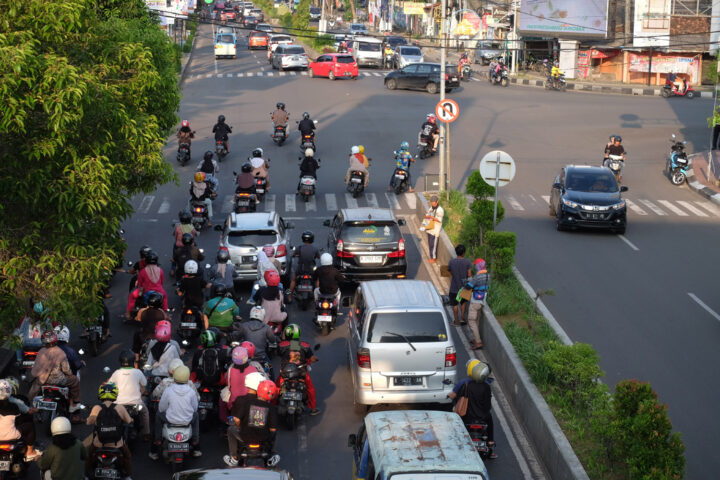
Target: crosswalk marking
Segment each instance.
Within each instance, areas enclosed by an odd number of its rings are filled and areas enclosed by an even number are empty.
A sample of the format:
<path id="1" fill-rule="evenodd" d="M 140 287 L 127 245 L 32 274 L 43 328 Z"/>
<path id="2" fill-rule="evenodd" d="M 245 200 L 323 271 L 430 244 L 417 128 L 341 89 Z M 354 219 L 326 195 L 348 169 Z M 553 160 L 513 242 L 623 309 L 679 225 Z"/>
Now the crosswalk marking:
<path id="1" fill-rule="evenodd" d="M 688 216 L 688 214 L 674 205 L 670 202 L 665 200 L 658 200 L 658 202 L 672 212 L 679 216 Z"/>
<path id="2" fill-rule="evenodd" d="M 269 194 L 264 196 L 265 210 L 266 212 L 270 212 L 275 210 L 275 205 L 276 195 L 274 194 Z"/>
<path id="3" fill-rule="evenodd" d="M 307 202 L 305 202 L 307 212 L 311 212 L 309 211 L 316 212 L 317 210 L 317 203 L 315 195 L 311 196 Z"/>
<path id="4" fill-rule="evenodd" d="M 377 198 L 375 193 L 367 193 L 365 196 L 369 207 L 375 208 L 379 208 L 379 206 Z"/>
<path id="5" fill-rule="evenodd" d="M 692 213 L 697 216 L 703 217 L 707 217 L 708 215 L 702 211 L 697 208 L 688 201 L 683 201 L 679 200 L 676 202 Z"/>
<path id="6" fill-rule="evenodd" d="M 239 73 L 238 72 L 237 77 L 243 77 L 244 75 L 243 73 Z"/>
<path id="7" fill-rule="evenodd" d="M 512 196 L 508 196 L 507 198 L 513 210 L 523 211 L 525 210 L 523 206 Z"/>
<path id="8" fill-rule="evenodd" d="M 537 201 L 533 195 L 529 194 L 526 195 L 534 202 L 538 202 Z"/>
<path id="9" fill-rule="evenodd" d="M 223 78 L 224 76 L 224 74 L 220 73 L 221 74 L 217 74 L 218 79 L 219 78 Z"/>
<path id="10" fill-rule="evenodd" d="M 383 76 L 382 74 L 377 72 L 373 72 L 373 75 L 377 77 L 379 77 Z"/>
<path id="11" fill-rule="evenodd" d="M 163 200 L 158 210 L 158 214 L 165 214 L 169 212 L 170 208 L 170 201 L 168 197 L 163 197 Z"/>
<path id="12" fill-rule="evenodd" d="M 232 205 L 233 195 L 227 195 L 223 197 L 223 200 L 221 208 L 222 213 L 229 213 L 232 211 L 233 207 Z"/>
<path id="13" fill-rule="evenodd" d="M 155 196 L 150 195 L 148 196 L 144 196 L 144 197 L 137 211 L 140 213 L 144 214 L 148 213 L 149 210 L 155 198 Z"/>
<path id="14" fill-rule="evenodd" d="M 629 208 L 635 213 L 639 215 L 644 216 L 648 213 L 632 201 L 628 199 L 626 199 L 626 203 Z"/>
<path id="15" fill-rule="evenodd" d="M 415 193 L 406 193 L 405 195 L 405 199 L 408 205 L 408 206 L 411 210 L 415 210 L 416 208 L 416 202 L 417 198 Z"/>
<path id="16" fill-rule="evenodd" d="M 326 193 L 325 196 L 325 202 L 327 206 L 327 210 L 333 212 L 337 210 L 338 209 L 335 194 L 330 193 Z"/>
<path id="17" fill-rule="evenodd" d="M 296 196 L 293 194 L 285 194 L 285 211 L 290 212 L 294 212 L 296 211 L 296 207 L 295 202 Z"/>
<path id="18" fill-rule="evenodd" d="M 543 200 L 547 203 L 549 204 L 550 202 L 550 196 L 548 195 L 542 195 Z"/>
<path id="19" fill-rule="evenodd" d="M 208 73 L 207 75 L 206 73 L 206 78 L 211 78 L 213 74 L 212 73 Z"/>
<path id="20" fill-rule="evenodd" d="M 274 75 L 273 72 L 267 72 L 266 75 L 271 77 L 272 76 Z"/>
<path id="21" fill-rule="evenodd" d="M 296 76 L 296 72 L 292 71 L 290 72 L 289 72 L 291 76 Z"/>
<path id="22" fill-rule="evenodd" d="M 286 72 L 279 72 L 279 74 L 278 72 L 279 76 L 286 76 Z"/>
<path id="23" fill-rule="evenodd" d="M 361 72 L 362 76 L 371 76 L 371 73 L 369 72 Z"/>
<path id="24" fill-rule="evenodd" d="M 400 205 L 397 199 L 395 194 L 393 193 L 386 192 L 385 195 L 387 199 L 391 209 L 395 210 L 399 210 L 400 209 Z"/>
<path id="25" fill-rule="evenodd" d="M 640 199 L 639 201 L 656 214 L 661 216 L 665 216 L 666 212 L 650 201 L 644 199 Z"/>
<path id="26" fill-rule="evenodd" d="M 302 70 L 301 75 L 306 76 L 308 75 L 307 71 L 303 71 Z"/>
<path id="27" fill-rule="evenodd" d="M 358 208 L 358 204 L 357 199 L 353 198 L 353 197 L 350 193 L 346 193 L 345 195 L 346 201 L 348 208 Z"/>
<path id="28" fill-rule="evenodd" d="M 720 208 L 719 208 L 713 204 L 707 202 L 703 202 L 695 201 L 694 203 L 703 208 L 712 214 L 720 216 Z"/>

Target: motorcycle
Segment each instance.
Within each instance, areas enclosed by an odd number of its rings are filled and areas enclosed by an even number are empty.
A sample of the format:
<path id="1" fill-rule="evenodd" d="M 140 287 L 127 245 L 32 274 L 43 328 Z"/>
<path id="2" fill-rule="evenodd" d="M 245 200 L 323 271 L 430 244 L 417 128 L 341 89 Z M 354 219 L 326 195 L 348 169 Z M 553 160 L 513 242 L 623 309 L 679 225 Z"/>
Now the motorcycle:
<path id="1" fill-rule="evenodd" d="M 406 189 L 408 185 L 408 172 L 400 168 L 396 168 L 393 174 L 393 188 L 396 195 L 402 194 Z"/>
<path id="2" fill-rule="evenodd" d="M 166 463 L 170 463 L 173 474 L 183 470 L 183 465 L 185 456 L 189 455 L 191 450 L 190 441 L 192 434 L 192 425 L 179 425 L 164 423 L 162 429 L 162 437 L 161 455 Z"/>
<path id="3" fill-rule="evenodd" d="M 689 160 L 685 151 L 686 141 L 677 141 L 674 133 L 669 141 L 672 143 L 671 147 L 671 151 L 666 163 L 666 169 L 671 183 L 675 185 L 681 185 L 685 182 L 690 165 Z"/>
<path id="4" fill-rule="evenodd" d="M 255 189 L 257 200 L 258 202 L 262 201 L 264 195 L 266 191 L 267 178 L 258 176 L 256 176 L 255 185 Z"/>
<path id="5" fill-rule="evenodd" d="M 421 159 L 425 159 L 430 157 L 434 155 L 432 138 L 428 136 L 423 136 L 421 131 L 418 135 L 417 156 Z"/>
<path id="6" fill-rule="evenodd" d="M 39 411 L 36 413 L 39 423 L 44 423 L 47 436 L 51 435 L 50 429 L 52 420 L 58 417 L 63 416 L 67 417 L 69 410 L 69 388 L 55 385 L 43 385 L 41 388 L 41 394 L 37 396 L 33 399 L 33 406 Z"/>
<path id="7" fill-rule="evenodd" d="M 208 210 L 207 206 L 204 201 L 191 200 L 191 209 L 192 219 L 191 221 L 195 229 L 199 232 L 207 226 L 209 222 L 209 217 Z"/>
<path id="8" fill-rule="evenodd" d="M 384 68 L 388 69 L 393 68 L 394 64 L 394 52 L 390 53 L 386 53 L 384 56 Z"/>
<path id="9" fill-rule="evenodd" d="M 142 410 L 146 407 L 141 404 L 134 404 L 132 405 L 123 405 L 133 421 L 132 425 L 128 426 L 125 431 L 125 440 L 130 450 L 133 451 L 142 430 Z"/>
<path id="10" fill-rule="evenodd" d="M 278 415 L 283 418 L 286 425 L 289 430 L 293 430 L 298 420 L 302 416 L 307 399 L 307 387 L 305 381 L 305 372 L 306 366 L 301 366 L 301 368 L 295 370 L 290 374 L 284 370 L 280 373 L 283 380 L 278 397 Z"/>
<path id="11" fill-rule="evenodd" d="M 120 463 L 123 455 L 121 450 L 117 448 L 103 447 L 96 450 L 92 471 L 93 472 L 89 478 L 92 480 L 105 479 L 119 479 L 124 477 Z"/>
<path id="12" fill-rule="evenodd" d="M 556 81 L 549 75 L 545 83 L 545 88 L 548 90 L 553 90 L 566 91 L 566 80 L 564 74 L 559 74 Z"/>
<path id="13" fill-rule="evenodd" d="M 182 348 L 187 348 L 198 338 L 203 327 L 202 320 L 202 313 L 199 308 L 190 305 L 183 308 L 180 314 L 180 322 L 177 331 L 178 335 L 181 339 L 180 344 Z"/>
<path id="14" fill-rule="evenodd" d="M 621 181 L 621 175 L 624 163 L 622 155 L 610 155 L 604 162 L 604 166 L 610 169 L 619 184 Z"/>
<path id="15" fill-rule="evenodd" d="M 317 149 L 316 148 L 314 140 L 314 135 L 310 134 L 304 134 L 306 135 L 302 135 L 300 150 L 304 153 L 306 149 L 310 148 L 314 151 L 313 152 Z"/>
<path id="16" fill-rule="evenodd" d="M 0 479 L 21 478 L 25 476 L 29 463 L 25 461 L 27 446 L 20 440 L 11 440 L 9 441 L 0 441 Z"/>
<path id="17" fill-rule="evenodd" d="M 177 157 L 177 161 L 183 166 L 187 164 L 190 160 L 190 145 L 186 143 L 180 143 L 178 148 Z"/>
<path id="18" fill-rule="evenodd" d="M 364 191 L 364 184 L 365 174 L 363 171 L 356 170 L 351 171 L 350 180 L 347 186 L 347 191 L 355 198 L 359 197 Z"/>
<path id="19" fill-rule="evenodd" d="M 22 348 L 21 359 L 17 362 L 17 366 L 21 380 L 25 380 L 32 379 L 30 373 L 34 365 L 38 352 L 41 347 L 39 346 L 31 347 L 33 346 L 23 346 Z"/>
<path id="20" fill-rule="evenodd" d="M 487 423 L 481 422 L 475 422 L 473 423 L 469 423 L 465 425 L 472 440 L 475 449 L 483 460 L 486 460 L 490 458 L 494 451 L 494 445 L 489 445 L 487 431 L 488 426 Z"/>
<path id="21" fill-rule="evenodd" d="M 460 77 L 462 81 L 469 81 L 472 75 L 472 69 L 470 65 L 465 63 L 462 67 L 461 71 L 461 75 Z"/>
<path id="22" fill-rule="evenodd" d="M 218 403 L 220 392 L 219 388 L 214 386 L 202 386 L 200 390 L 200 397 L 198 407 L 198 412 L 201 432 L 206 432 L 208 431 L 219 414 L 219 405 Z"/>
<path id="23" fill-rule="evenodd" d="M 239 462 L 237 466 L 246 467 L 274 467 L 279 462 L 280 458 L 278 454 L 273 454 L 267 446 L 261 443 L 254 444 L 250 443 L 241 447 L 237 457 Z"/>
<path id="24" fill-rule="evenodd" d="M 494 85 L 500 85 L 504 87 L 508 87 L 509 83 L 509 77 L 507 68 L 502 68 L 499 73 L 492 73 L 490 77 L 490 82 Z"/>
<path id="25" fill-rule="evenodd" d="M 221 162 L 228 153 L 223 140 L 216 140 L 216 145 L 215 152 L 217 156 L 219 162 Z"/>
<path id="26" fill-rule="evenodd" d="M 103 314 L 95 319 L 93 323 L 85 327 L 85 332 L 80 336 L 86 338 L 88 343 L 88 348 L 92 356 L 97 356 L 99 352 L 99 347 L 108 340 L 107 330 L 104 326 L 105 319 Z"/>
<path id="27" fill-rule="evenodd" d="M 336 323 L 338 306 L 335 295 L 326 295 L 320 294 L 316 306 L 316 314 L 314 322 L 320 329 L 322 337 L 329 334 L 330 330 L 334 329 Z"/>
<path id="28" fill-rule="evenodd" d="M 257 207 L 257 199 L 256 194 L 245 191 L 239 190 L 241 191 L 236 191 L 233 202 L 234 206 L 234 212 L 237 213 L 255 212 Z"/>
<path id="29" fill-rule="evenodd" d="M 287 137 L 286 130 L 286 126 L 280 125 L 276 125 L 273 132 L 272 136 L 274 143 L 280 146 L 283 144 Z"/>
<path id="30" fill-rule="evenodd" d="M 664 98 L 668 98 L 676 96 L 683 96 L 692 99 L 697 93 L 691 86 L 690 82 L 687 80 L 685 89 L 682 91 L 678 90 L 677 86 L 671 82 L 666 82 L 661 90 L 661 94 Z"/>
<path id="31" fill-rule="evenodd" d="M 303 311 L 307 309 L 313 296 L 313 292 L 314 290 L 312 280 L 312 273 L 303 272 L 298 275 L 297 285 L 296 286 L 294 295 L 300 306 Z"/>
<path id="32" fill-rule="evenodd" d="M 316 180 L 313 176 L 305 175 L 300 180 L 300 196 L 304 202 L 308 202 L 315 193 L 316 187 Z"/>

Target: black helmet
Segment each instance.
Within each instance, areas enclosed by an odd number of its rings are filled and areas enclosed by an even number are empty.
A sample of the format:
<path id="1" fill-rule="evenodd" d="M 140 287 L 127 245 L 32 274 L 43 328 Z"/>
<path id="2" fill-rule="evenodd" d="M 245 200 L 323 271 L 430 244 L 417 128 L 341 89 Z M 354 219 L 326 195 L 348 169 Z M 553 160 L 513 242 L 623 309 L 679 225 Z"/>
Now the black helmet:
<path id="1" fill-rule="evenodd" d="M 259 148 L 257 148 L 252 151 L 252 155 L 254 158 L 258 158 L 262 157 L 263 153 L 263 151 Z"/>
<path id="2" fill-rule="evenodd" d="M 620 142 L 620 143 L 622 142 L 622 138 L 618 135 L 615 135 L 614 137 L 614 141 Z"/>
<path id="3" fill-rule="evenodd" d="M 218 120 L 219 123 L 223 123 L 225 120 L 225 116 L 223 115 L 219 115 Z"/>
<path id="4" fill-rule="evenodd" d="M 145 259 L 148 253 L 150 253 L 151 249 L 149 246 L 145 245 L 140 249 L 140 255 L 141 259 Z"/>
<path id="5" fill-rule="evenodd" d="M 156 291 L 150 291 L 148 295 L 147 303 L 149 307 L 162 309 L 163 305 L 163 300 L 164 298 L 162 294 Z"/>
<path id="6" fill-rule="evenodd" d="M 242 165 L 241 170 L 244 173 L 248 173 L 252 172 L 253 169 L 251 164 L 250 163 L 246 163 Z"/>
<path id="7" fill-rule="evenodd" d="M 302 242 L 305 243 L 312 243 L 314 240 L 314 234 L 311 230 L 307 230 L 302 233 L 301 238 Z"/>
<path id="8" fill-rule="evenodd" d="M 228 250 L 224 249 L 220 249 L 222 250 L 219 250 L 216 257 L 218 262 L 221 263 L 227 263 L 229 260 L 230 256 Z"/>
<path id="9" fill-rule="evenodd" d="M 304 119 L 309 119 L 310 116 L 308 112 L 303 112 L 302 117 Z"/>
<path id="10" fill-rule="evenodd" d="M 214 296 L 222 296 L 226 295 L 227 291 L 227 287 L 224 284 L 220 283 L 215 283 L 214 282 L 213 287 Z"/>
<path id="11" fill-rule="evenodd" d="M 191 213 L 186 210 L 184 210 L 179 212 L 178 217 L 179 217 L 179 221 L 183 224 L 190 224 L 192 219 L 192 217 Z"/>
<path id="12" fill-rule="evenodd" d="M 135 359 L 135 354 L 130 350 L 127 349 L 120 352 L 119 361 L 121 367 L 133 367 Z"/>
<path id="13" fill-rule="evenodd" d="M 301 378 L 300 377 L 303 375 L 299 366 L 293 363 L 288 363 L 282 368 L 281 375 L 284 379 L 288 380 Z"/>
<path id="14" fill-rule="evenodd" d="M 278 102 L 276 105 L 277 108 L 280 109 L 284 110 L 285 108 L 285 104 L 282 102 Z"/>
<path id="15" fill-rule="evenodd" d="M 213 153 L 213 152 L 209 150 L 207 151 L 206 151 L 203 158 L 205 159 L 203 160 L 210 160 L 212 159 L 214 154 Z"/>
<path id="16" fill-rule="evenodd" d="M 182 244 L 186 246 L 192 245 L 193 241 L 193 235 L 190 233 L 186 233 L 182 235 L 181 240 Z"/>
<path id="17" fill-rule="evenodd" d="M 146 264 L 151 265 L 157 265 L 158 263 L 159 258 L 157 253 L 153 251 L 150 251 L 146 256 Z"/>

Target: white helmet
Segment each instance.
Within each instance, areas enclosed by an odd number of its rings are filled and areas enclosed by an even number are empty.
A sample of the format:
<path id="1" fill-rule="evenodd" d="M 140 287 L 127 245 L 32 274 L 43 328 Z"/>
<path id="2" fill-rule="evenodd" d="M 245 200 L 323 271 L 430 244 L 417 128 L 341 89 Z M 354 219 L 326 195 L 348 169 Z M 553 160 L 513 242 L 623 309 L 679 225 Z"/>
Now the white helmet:
<path id="1" fill-rule="evenodd" d="M 71 433 L 71 424 L 68 418 L 64 417 L 57 417 L 51 421 L 51 432 L 53 436 Z"/>
<path id="2" fill-rule="evenodd" d="M 54 329 L 57 336 L 57 340 L 59 341 L 66 342 L 66 343 L 70 341 L 70 332 L 68 327 L 64 326 L 62 326 L 62 327 L 58 325 Z"/>
<path id="3" fill-rule="evenodd" d="M 171 360 L 168 365 L 168 371 L 171 376 L 175 370 L 179 367 L 185 364 L 184 363 L 180 358 L 176 358 L 172 360 Z"/>
<path id="4" fill-rule="evenodd" d="M 249 313 L 249 318 L 261 321 L 264 321 L 265 315 L 266 314 L 265 309 L 261 306 L 256 306 L 252 308 L 251 309 Z"/>
<path id="5" fill-rule="evenodd" d="M 306 157 L 313 157 L 314 155 L 314 150 L 311 148 L 307 148 L 304 153 Z"/>
<path id="6" fill-rule="evenodd" d="M 360 152 L 359 147 L 357 146 L 352 146 L 351 150 L 351 154 L 359 154 Z"/>
<path id="7" fill-rule="evenodd" d="M 257 372 L 253 372 L 248 374 L 245 378 L 245 387 L 253 390 L 257 391 L 259 386 L 261 382 L 265 381 L 267 379 L 263 375 Z"/>
<path id="8" fill-rule="evenodd" d="M 198 265 L 196 261 L 194 260 L 189 260 L 185 263 L 184 268 L 184 272 L 187 274 L 197 274 L 198 270 Z"/>
<path id="9" fill-rule="evenodd" d="M 329 266 L 333 264 L 333 258 L 331 254 L 329 253 L 323 253 L 320 258 L 321 267 L 322 266 Z"/>

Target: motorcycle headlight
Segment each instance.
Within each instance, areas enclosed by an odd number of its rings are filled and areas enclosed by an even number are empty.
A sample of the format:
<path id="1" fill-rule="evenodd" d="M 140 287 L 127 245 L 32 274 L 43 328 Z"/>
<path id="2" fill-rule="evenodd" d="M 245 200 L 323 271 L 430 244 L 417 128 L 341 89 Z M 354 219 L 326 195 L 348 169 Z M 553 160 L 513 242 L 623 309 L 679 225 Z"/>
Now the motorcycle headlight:
<path id="1" fill-rule="evenodd" d="M 577 208 L 578 206 L 578 204 L 577 203 L 572 201 L 565 198 L 562 198 L 562 200 L 563 204 L 572 208 Z"/>
<path id="2" fill-rule="evenodd" d="M 618 210 L 624 208 L 625 208 L 626 204 L 625 201 L 622 201 L 618 203 L 611 206 L 614 210 Z"/>

